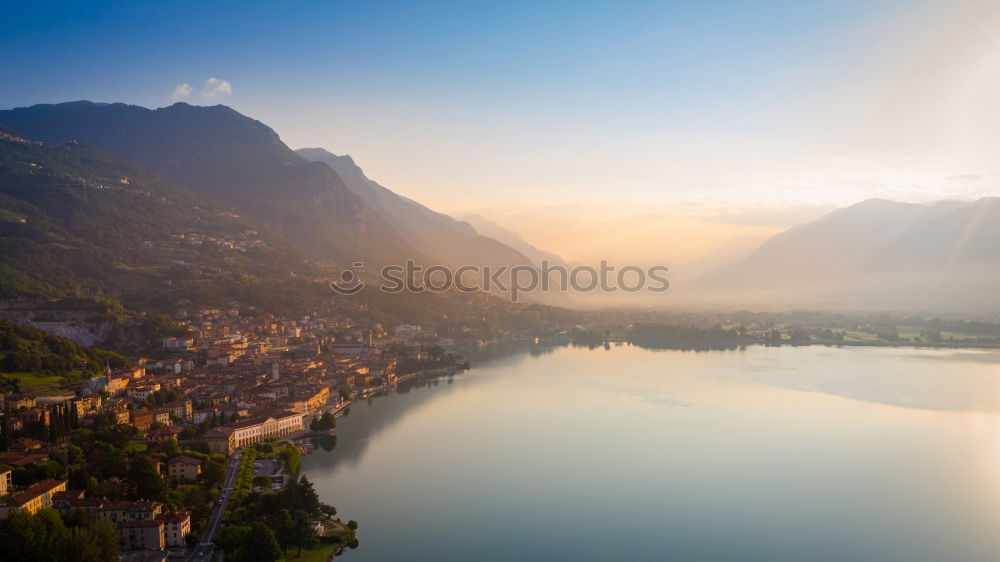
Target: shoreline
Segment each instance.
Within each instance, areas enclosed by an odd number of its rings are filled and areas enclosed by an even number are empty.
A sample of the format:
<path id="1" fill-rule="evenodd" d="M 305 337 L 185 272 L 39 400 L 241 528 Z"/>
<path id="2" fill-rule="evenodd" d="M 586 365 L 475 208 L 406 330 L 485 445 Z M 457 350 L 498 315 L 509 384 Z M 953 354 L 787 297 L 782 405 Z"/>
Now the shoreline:
<path id="1" fill-rule="evenodd" d="M 707 351 L 725 351 L 753 346 L 778 348 L 785 347 L 801 347 L 820 346 L 833 348 L 856 347 L 879 348 L 908 348 L 918 350 L 965 350 L 1000 351 L 1000 344 L 983 344 L 979 345 L 969 344 L 943 344 L 933 345 L 904 342 L 897 343 L 887 342 L 809 342 L 796 343 L 786 342 L 778 344 L 772 344 L 757 341 L 751 342 L 714 342 L 702 344 L 672 344 L 666 343 L 655 345 L 627 340 L 608 340 L 600 343 L 572 341 L 569 345 L 584 347 L 597 347 L 616 344 L 626 344 L 650 350 Z"/>
<path id="2" fill-rule="evenodd" d="M 323 410 L 323 413 L 331 413 L 336 417 L 343 417 L 348 409 L 359 400 L 372 398 L 396 388 L 401 383 L 428 377 L 437 377 L 455 374 L 465 369 L 456 365 L 432 369 L 427 369 L 398 376 L 393 383 L 371 388 L 369 392 L 351 399 L 343 401 L 336 406 Z M 296 437 L 303 438 L 331 436 L 336 434 L 336 428 L 317 432 L 312 432 Z"/>

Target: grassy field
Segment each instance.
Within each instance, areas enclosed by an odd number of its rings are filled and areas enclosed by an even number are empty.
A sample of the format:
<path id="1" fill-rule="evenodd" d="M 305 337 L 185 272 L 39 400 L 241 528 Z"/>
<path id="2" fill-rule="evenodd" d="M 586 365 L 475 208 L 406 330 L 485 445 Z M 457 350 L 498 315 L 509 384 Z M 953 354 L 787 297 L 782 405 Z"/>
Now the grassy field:
<path id="1" fill-rule="evenodd" d="M 878 341 L 877 335 L 873 333 L 856 331 L 847 331 L 844 336 L 845 342 L 871 342 L 873 343 Z"/>
<path id="2" fill-rule="evenodd" d="M 311 549 L 303 549 L 301 557 L 296 557 L 298 550 L 294 548 L 290 548 L 287 556 L 282 559 L 286 561 L 309 562 L 327 562 L 330 558 L 336 545 L 322 543 Z"/>
<path id="3" fill-rule="evenodd" d="M 55 375 L 48 375 L 36 373 L 22 372 L 3 373 L 4 378 L 14 379 L 18 381 L 19 386 L 23 389 L 39 387 L 59 386 L 62 382 L 62 377 Z"/>
<path id="4" fill-rule="evenodd" d="M 286 561 L 309 562 L 327 562 L 340 545 L 321 542 L 311 549 L 303 549 L 301 557 L 296 557 L 298 550 L 295 548 L 290 548 L 287 555 L 282 559 Z M 336 536 L 340 536 L 342 541 L 348 541 L 355 537 L 354 532 L 348 529 L 348 527 L 339 520 L 328 520 L 322 521 L 326 528 L 325 537 Z"/>

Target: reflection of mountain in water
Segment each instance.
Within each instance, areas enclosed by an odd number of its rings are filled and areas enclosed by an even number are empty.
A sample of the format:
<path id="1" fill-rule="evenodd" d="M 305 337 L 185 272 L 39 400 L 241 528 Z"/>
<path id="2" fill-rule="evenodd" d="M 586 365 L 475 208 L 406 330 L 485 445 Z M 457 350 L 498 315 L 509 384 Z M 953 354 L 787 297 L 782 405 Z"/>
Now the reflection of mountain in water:
<path id="1" fill-rule="evenodd" d="M 345 416 L 337 421 L 337 439 L 333 456 L 325 454 L 326 448 L 321 447 L 302 462 L 308 465 L 309 473 L 331 471 L 340 463 L 357 464 L 363 456 L 370 440 L 374 439 L 381 433 L 403 419 L 407 413 L 415 408 L 440 396 L 440 378 L 426 381 L 414 381 L 405 383 L 394 393 L 388 396 L 378 396 L 352 405 Z M 322 465 L 313 466 L 316 457 L 322 457 Z M 378 407 L 374 407 L 375 400 L 379 402 Z"/>
<path id="2" fill-rule="evenodd" d="M 655 351 L 659 350 L 666 351 L 692 351 L 696 352 L 719 351 L 729 351 L 745 349 L 746 344 L 735 342 L 712 342 L 708 341 L 699 343 L 695 342 L 678 342 L 674 343 L 666 342 L 654 342 L 636 341 L 630 343 L 644 349 Z"/>
<path id="3" fill-rule="evenodd" d="M 1000 360 L 1000 354 L 993 352 L 961 352 L 902 350 L 880 348 L 862 349 L 818 348 L 807 349 L 807 358 L 798 362 L 788 355 L 770 356 L 752 355 L 755 359 L 734 367 L 717 367 L 705 369 L 706 374 L 805 392 L 817 392 L 861 401 L 922 410 L 1000 412 L 1000 394 L 981 391 L 996 384 L 995 372 L 964 368 L 964 364 L 997 364 Z M 944 368 L 936 364 L 948 362 L 950 368 Z"/>
<path id="4" fill-rule="evenodd" d="M 505 343 L 496 343 L 468 355 L 469 363 L 475 367 L 498 367 L 505 366 L 522 361 L 526 355 L 536 358 L 550 354 L 562 346 L 547 344 Z"/>
<path id="5" fill-rule="evenodd" d="M 463 384 L 476 384 L 476 377 L 459 374 L 427 379 L 414 379 L 400 384 L 396 391 L 388 395 L 377 396 L 351 405 L 345 416 L 337 421 L 337 439 L 330 441 L 313 440 L 317 447 L 312 455 L 303 458 L 303 466 L 310 474 L 332 472 L 341 462 L 356 466 L 364 455 L 369 443 L 380 434 L 403 420 L 407 414 L 452 390 L 455 376 L 463 376 Z M 491 349 L 477 354 L 473 361 L 479 370 L 514 365 L 530 357 L 551 353 L 551 349 L 533 347 L 529 349 L 508 347 Z"/>

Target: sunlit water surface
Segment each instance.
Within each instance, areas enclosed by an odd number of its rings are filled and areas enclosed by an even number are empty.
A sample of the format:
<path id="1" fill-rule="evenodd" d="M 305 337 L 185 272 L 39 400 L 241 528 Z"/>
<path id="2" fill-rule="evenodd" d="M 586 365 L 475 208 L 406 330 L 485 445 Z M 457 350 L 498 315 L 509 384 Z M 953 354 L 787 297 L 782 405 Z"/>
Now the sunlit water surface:
<path id="1" fill-rule="evenodd" d="M 345 554 L 346 560 L 759 560 L 1000 561 L 1000 353 L 876 348 L 763 348 L 708 352 L 654 351 L 625 346 L 606 349 L 561 348 L 541 354 L 518 353 L 474 364 L 473 370 L 356 405 L 338 423 L 339 438 L 333 450 L 318 449 L 303 459 L 303 471 L 344 519 L 358 519 L 360 547 Z"/>

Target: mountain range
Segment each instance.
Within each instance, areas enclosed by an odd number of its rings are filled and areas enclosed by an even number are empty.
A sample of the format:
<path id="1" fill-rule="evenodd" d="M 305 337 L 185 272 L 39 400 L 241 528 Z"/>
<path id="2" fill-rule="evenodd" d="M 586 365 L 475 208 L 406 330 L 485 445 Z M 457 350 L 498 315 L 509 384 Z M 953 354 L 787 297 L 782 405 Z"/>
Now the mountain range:
<path id="1" fill-rule="evenodd" d="M 0 123 L 30 138 L 50 143 L 84 142 L 214 200 L 219 205 L 243 212 L 284 236 L 313 257 L 348 265 L 358 260 L 375 266 L 414 260 L 419 263 L 464 264 L 530 264 L 527 258 L 508 246 L 477 234 L 470 226 L 397 195 L 367 178 L 348 156 L 340 157 L 317 149 L 295 152 L 288 147 L 272 129 L 223 105 L 204 107 L 178 103 L 165 108 L 151 109 L 119 103 L 106 104 L 81 101 L 0 111 Z"/>
<path id="2" fill-rule="evenodd" d="M 279 302 L 282 297 L 265 295 L 279 285 L 286 295 L 305 294 L 303 279 L 322 280 L 331 270 L 359 260 L 374 266 L 413 260 L 425 265 L 515 265 L 564 262 L 558 256 L 532 246 L 518 235 L 478 215 L 459 220 L 434 211 L 371 180 L 351 157 L 316 148 L 291 150 L 272 129 L 225 106 L 200 107 L 180 103 L 156 110 L 118 103 L 73 102 L 0 110 L 0 244 L 2 248 L 0 291 L 4 296 L 99 294 L 128 294 L 135 301 L 161 305 L 183 295 Z M 1000 198 L 916 204 L 874 199 L 843 208 L 774 236 L 744 259 L 674 288 L 667 301 L 831 308 L 884 308 L 934 310 L 977 310 L 1000 307 Z M 549 295 L 549 302 L 570 303 L 566 295 Z M 166 288 L 143 295 L 146 285 Z"/>
<path id="3" fill-rule="evenodd" d="M 1000 198 L 989 197 L 970 202 L 953 201 L 919 204 L 873 199 L 843 208 L 774 236 L 746 258 L 690 283 L 686 292 L 695 298 L 738 300 L 746 302 L 796 304 L 831 308 L 854 307 L 923 310 L 977 310 L 1000 307 Z"/>

